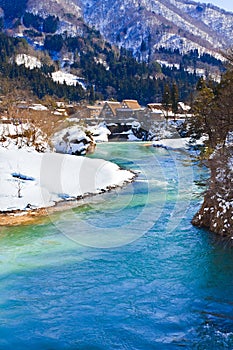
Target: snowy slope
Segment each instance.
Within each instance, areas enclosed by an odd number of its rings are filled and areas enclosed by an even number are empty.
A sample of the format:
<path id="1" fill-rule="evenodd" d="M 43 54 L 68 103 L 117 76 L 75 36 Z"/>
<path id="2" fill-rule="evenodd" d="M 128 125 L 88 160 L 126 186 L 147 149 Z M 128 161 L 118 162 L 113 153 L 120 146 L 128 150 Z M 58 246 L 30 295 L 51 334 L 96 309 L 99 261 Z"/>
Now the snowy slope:
<path id="1" fill-rule="evenodd" d="M 77 5 L 77 1 L 73 0 L 48 0 L 44 1 L 28 0 L 27 3 L 27 10 L 34 13 L 34 14 L 38 14 L 43 17 L 46 17 L 48 13 L 57 16 L 61 17 L 66 15 L 70 13 L 71 14 L 75 15 L 77 18 L 81 16 L 81 10 L 79 6 Z"/>
<path id="2" fill-rule="evenodd" d="M 33 56 L 25 54 L 18 54 L 15 59 L 15 61 L 17 65 L 25 65 L 26 68 L 32 69 L 37 68 L 41 68 L 42 66 L 42 62 L 41 64 L 40 60 Z"/>
<path id="3" fill-rule="evenodd" d="M 173 49 L 177 48 L 183 52 L 196 48 L 202 53 L 207 52 L 214 54 L 219 54 L 219 49 L 225 49 L 231 47 L 233 43 L 233 13 L 225 11 L 213 5 L 200 3 L 190 0 L 79 0 L 48 0 L 44 1 L 28 0 L 24 10 L 45 17 L 52 15 L 59 16 L 59 25 L 57 33 L 65 33 L 69 36 L 83 35 L 83 31 L 86 24 L 99 30 L 105 38 L 112 43 L 132 49 L 135 53 L 143 55 L 145 59 L 152 54 L 154 49 L 162 46 Z M 146 48 L 143 54 L 140 49 L 143 40 Z"/>
<path id="4" fill-rule="evenodd" d="M 83 89 L 87 89 L 86 88 L 82 81 L 79 80 L 83 78 L 81 78 L 73 74 L 69 73 L 68 72 L 59 70 L 59 71 L 54 72 L 52 73 L 52 77 L 53 81 L 58 82 L 56 83 L 62 84 L 65 82 L 67 85 L 72 86 L 76 86 L 77 84 L 81 85 Z"/>
<path id="5" fill-rule="evenodd" d="M 228 47 L 233 41 L 233 14 L 222 10 L 214 6 L 196 3 L 196 2 L 184 0 L 123 0 L 109 1 L 105 0 L 95 1 L 88 1 L 82 0 L 85 21 L 90 25 L 94 25 L 110 41 L 129 48 L 140 51 L 140 47 L 143 39 L 149 49 L 158 48 L 161 46 L 173 48 L 178 48 L 182 51 L 185 52 L 191 49 L 198 48 L 200 52 L 208 51 L 217 52 L 219 48 Z M 148 54 L 145 51 L 144 55 Z"/>
<path id="6" fill-rule="evenodd" d="M 84 22 L 91 27 L 98 29 L 107 40 L 120 46 L 132 49 L 136 53 L 141 54 L 140 50 L 142 39 L 145 43 L 147 49 L 143 54 L 145 57 L 156 48 L 162 46 L 173 49 L 177 48 L 184 52 L 196 48 L 201 52 L 218 53 L 219 49 L 226 48 L 233 45 L 233 14 L 225 11 L 213 5 L 200 3 L 190 0 L 80 0 L 49 0 L 40 2 L 33 0 L 29 0 L 27 6 L 27 11 L 46 17 L 50 14 L 56 15 L 60 18 L 58 33 L 65 32 L 72 36 L 82 33 L 82 28 L 83 22 L 79 20 L 84 18 Z"/>

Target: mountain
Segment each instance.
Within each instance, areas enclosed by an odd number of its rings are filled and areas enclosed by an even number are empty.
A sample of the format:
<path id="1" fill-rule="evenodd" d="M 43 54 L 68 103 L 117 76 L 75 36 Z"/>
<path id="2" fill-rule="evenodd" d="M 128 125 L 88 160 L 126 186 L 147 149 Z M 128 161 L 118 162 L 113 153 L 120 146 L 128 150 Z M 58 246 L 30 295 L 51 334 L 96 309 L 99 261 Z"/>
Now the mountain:
<path id="1" fill-rule="evenodd" d="M 73 36 L 82 31 L 82 25 L 80 19 L 84 19 L 85 24 L 92 27 L 93 26 L 100 31 L 104 38 L 113 44 L 124 47 L 128 49 L 132 49 L 134 53 L 140 56 L 143 50 L 143 58 L 149 58 L 153 59 L 155 50 L 161 47 L 177 49 L 184 53 L 196 48 L 202 53 L 207 52 L 216 55 L 220 49 L 226 49 L 233 45 L 233 14 L 210 4 L 205 4 L 199 3 L 189 0 L 44 0 L 40 1 L 34 0 L 0 0 L 0 6 L 3 10 L 7 18 L 19 17 L 26 11 L 36 14 L 44 18 L 50 15 L 58 16 L 60 20 L 59 32 L 67 32 Z"/>
<path id="2" fill-rule="evenodd" d="M 223 50 L 231 46 L 232 38 L 233 15 L 214 6 L 199 4 L 185 0 L 114 0 L 45 0 L 41 1 L 29 0 L 0 0 L 0 28 L 6 36 L 24 38 L 17 42 L 16 51 L 4 46 L 7 39 L 2 35 L 3 48 L 2 67 L 0 73 L 4 77 L 7 73 L 15 79 L 27 75 L 25 85 L 30 84 L 33 91 L 40 99 L 47 94 L 78 101 L 85 99 L 114 99 L 121 100 L 125 98 L 138 99 L 142 105 L 152 101 L 161 102 L 164 91 L 168 88 L 173 89 L 175 84 L 179 91 L 180 100 L 188 99 L 200 76 L 218 79 L 223 69 L 219 49 Z M 26 61 L 30 61 L 28 65 L 33 69 L 30 73 L 23 68 L 12 66 L 12 62 L 26 66 Z M 60 87 L 52 81 L 55 72 L 59 77 Z M 6 44 L 12 49 L 13 40 Z M 70 87 L 71 77 L 75 84 Z M 26 41 L 32 49 L 25 45 Z"/>
<path id="3" fill-rule="evenodd" d="M 61 20 L 60 31 L 68 30 L 73 36 L 77 31 L 77 19 L 83 17 L 86 24 L 94 27 L 99 30 L 104 37 L 110 42 L 119 46 L 123 46 L 128 49 L 132 49 L 135 54 L 142 55 L 142 50 L 144 58 L 149 58 L 153 59 L 154 51 L 161 47 L 177 49 L 184 53 L 196 48 L 202 53 L 207 52 L 216 55 L 220 49 L 225 49 L 233 45 L 233 13 L 227 12 L 215 6 L 208 4 L 197 3 L 193 1 L 185 0 L 50 0 L 42 1 L 28 0 L 27 5 L 27 11 L 44 16 L 51 14 L 57 15 Z"/>
<path id="4" fill-rule="evenodd" d="M 196 48 L 201 52 L 218 52 L 219 49 L 225 49 L 233 44 L 233 14 L 222 10 L 214 6 L 183 0 L 127 0 L 102 0 L 98 1 L 90 0 L 82 0 L 84 19 L 89 25 L 93 25 L 103 33 L 108 40 L 113 43 L 117 43 L 133 50 L 139 52 L 143 41 L 148 53 L 160 47 L 178 49 L 183 52 Z"/>

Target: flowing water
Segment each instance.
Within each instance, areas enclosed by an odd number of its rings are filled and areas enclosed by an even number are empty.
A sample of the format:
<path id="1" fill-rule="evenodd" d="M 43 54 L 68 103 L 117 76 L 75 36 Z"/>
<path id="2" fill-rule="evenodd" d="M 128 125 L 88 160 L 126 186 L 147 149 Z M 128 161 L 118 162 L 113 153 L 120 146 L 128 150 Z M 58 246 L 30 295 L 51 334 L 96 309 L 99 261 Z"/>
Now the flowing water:
<path id="1" fill-rule="evenodd" d="M 139 173 L 135 182 L 115 191 L 91 198 L 80 206 L 52 216 L 32 226 L 3 228 L 0 232 L 0 349 L 47 349 L 93 350 L 102 349 L 233 349 L 233 252 L 229 245 L 207 232 L 193 227 L 189 222 L 200 204 L 203 187 L 198 185 L 208 177 L 208 171 L 194 163 L 185 152 L 146 148 L 143 143 L 111 143 L 99 145 L 94 156 L 115 161 L 123 167 L 133 169 Z"/>

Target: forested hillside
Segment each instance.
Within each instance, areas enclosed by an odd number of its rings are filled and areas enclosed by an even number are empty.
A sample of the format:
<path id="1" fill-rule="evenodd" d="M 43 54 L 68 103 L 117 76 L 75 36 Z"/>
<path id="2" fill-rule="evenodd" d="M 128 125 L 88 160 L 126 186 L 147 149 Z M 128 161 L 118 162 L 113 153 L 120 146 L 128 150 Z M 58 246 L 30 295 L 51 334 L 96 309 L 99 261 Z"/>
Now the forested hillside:
<path id="1" fill-rule="evenodd" d="M 52 80 L 49 73 L 50 73 L 56 68 L 53 66 L 49 66 L 43 65 L 41 69 L 29 69 L 22 65 L 18 66 L 14 61 L 14 58 L 18 51 L 27 50 L 28 43 L 22 39 L 8 37 L 4 34 L 0 34 L 0 49 L 1 53 L 0 60 L 0 80 L 5 83 L 1 85 L 1 94 L 8 94 L 12 89 L 21 92 L 28 91 L 29 94 L 31 92 L 40 99 L 46 95 L 53 95 L 57 97 L 63 97 L 71 100 L 78 101 L 84 97 L 84 92 L 81 86 L 74 87 L 74 86 L 59 85 Z M 16 94 L 14 98 L 18 98 Z"/>
<path id="2" fill-rule="evenodd" d="M 69 66 L 70 71 L 84 78 L 86 87 L 85 91 L 78 83 L 77 86 L 68 86 L 65 84 L 57 84 L 51 78 L 51 74 L 57 67 L 57 63 L 49 64 L 43 63 L 41 68 L 28 69 L 21 65 L 19 66 L 15 63 L 14 58 L 18 52 L 28 52 L 28 43 L 23 39 L 9 37 L 2 33 L 0 36 L 0 47 L 1 51 L 0 66 L 1 79 L 5 79 L 20 82 L 20 86 L 31 91 L 40 98 L 49 95 L 74 101 L 102 99 L 114 99 L 121 100 L 125 98 L 137 98 L 142 105 L 152 102 L 161 102 L 165 87 L 167 85 L 171 87 L 176 84 L 179 94 L 179 98 L 183 100 L 188 100 L 192 91 L 198 80 L 197 74 L 189 74 L 185 69 L 185 65 L 180 64 L 180 68 L 161 66 L 155 62 L 151 63 L 139 62 L 133 56 L 131 52 L 124 49 L 119 50 L 104 41 L 97 33 L 90 31 L 86 38 L 78 37 L 71 38 L 60 35 L 45 34 L 45 47 L 52 57 L 57 53 L 58 55 L 61 50 L 73 54 L 75 58 L 73 62 Z M 184 63 L 189 59 L 193 59 L 191 53 L 189 57 L 184 58 Z M 2 93 L 4 93 L 4 87 L 2 86 Z"/>
<path id="3" fill-rule="evenodd" d="M 18 18 L 25 12 L 25 10 L 28 0 L 0 0 L 0 7 L 3 9 L 5 18 L 7 19 L 11 19 Z"/>
<path id="4" fill-rule="evenodd" d="M 13 82 L 14 87 L 18 85 L 41 99 L 48 94 L 58 98 L 64 98 L 71 101 L 87 101 L 92 102 L 98 99 L 109 99 L 122 100 L 126 98 L 137 99 L 142 106 L 152 102 L 162 102 L 165 91 L 172 90 L 175 86 L 179 99 L 192 104 L 192 93 L 201 74 L 208 79 L 218 79 L 220 74 L 224 69 L 222 61 L 205 52 L 201 53 L 195 48 L 184 53 L 178 49 L 161 47 L 153 50 L 153 58 L 148 53 L 148 40 L 142 40 L 139 54 L 135 54 L 134 50 L 130 50 L 110 44 L 98 30 L 87 25 L 82 17 L 78 17 L 72 13 L 65 13 L 59 10 L 57 16 L 53 7 L 49 13 L 43 1 L 40 5 L 42 10 L 33 12 L 27 11 L 35 2 L 26 0 L 14 1 L 9 7 L 9 0 L 0 0 L 0 6 L 4 12 L 1 25 L 2 33 L 0 37 L 1 55 L 1 65 L 0 69 L 1 79 L 6 79 Z M 50 64 L 45 60 L 41 63 L 41 67 L 29 69 L 15 63 L 17 53 L 28 53 L 31 46 L 31 55 L 40 56 L 46 55 L 50 57 Z M 75 86 L 69 86 L 63 81 L 59 84 L 53 81 L 51 73 L 60 69 L 64 72 L 71 73 L 78 78 L 82 79 L 82 83 Z M 71 27 L 76 30 L 75 34 L 71 31 Z M 64 22 L 67 26 L 67 30 L 64 29 Z"/>

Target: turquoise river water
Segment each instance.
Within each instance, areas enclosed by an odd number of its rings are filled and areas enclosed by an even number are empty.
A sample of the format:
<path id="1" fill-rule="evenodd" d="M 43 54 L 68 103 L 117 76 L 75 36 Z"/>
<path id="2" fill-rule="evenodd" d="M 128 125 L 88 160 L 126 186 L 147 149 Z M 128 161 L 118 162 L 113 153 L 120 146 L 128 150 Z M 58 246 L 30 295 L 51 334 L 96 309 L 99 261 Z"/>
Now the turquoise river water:
<path id="1" fill-rule="evenodd" d="M 79 207 L 55 214 L 31 226 L 4 228 L 0 229 L 0 349 L 88 350 L 135 349 L 233 349 L 233 252 L 230 245 L 204 230 L 199 230 L 189 223 L 200 204 L 203 187 L 199 185 L 208 177 L 208 171 L 194 162 L 187 153 L 146 147 L 143 143 L 109 143 L 99 145 L 94 156 L 114 161 L 124 168 L 135 170 L 139 175 L 134 183 L 85 201 Z"/>

